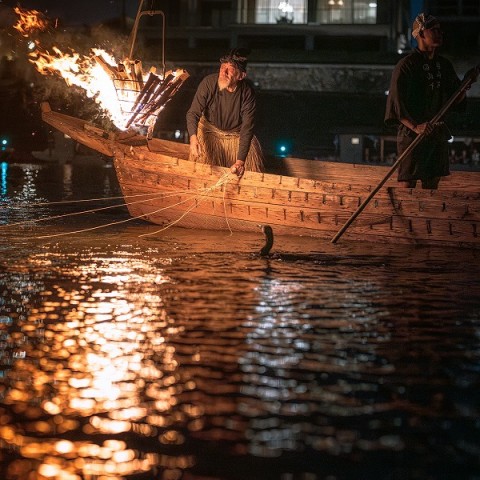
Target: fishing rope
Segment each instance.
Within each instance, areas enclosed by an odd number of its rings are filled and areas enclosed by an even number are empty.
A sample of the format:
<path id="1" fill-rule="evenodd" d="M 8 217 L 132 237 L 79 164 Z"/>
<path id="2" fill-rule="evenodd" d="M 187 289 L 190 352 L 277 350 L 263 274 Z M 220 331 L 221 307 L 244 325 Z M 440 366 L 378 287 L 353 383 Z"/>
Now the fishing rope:
<path id="1" fill-rule="evenodd" d="M 190 200 L 189 198 L 175 204 L 160 208 L 151 212 L 132 217 L 126 219 L 113 222 L 83 229 L 55 234 L 34 237 L 37 239 L 41 239 L 57 237 L 67 235 L 81 233 L 94 230 L 124 223 L 152 215 L 157 213 L 163 210 L 177 206 Z"/>
<path id="2" fill-rule="evenodd" d="M 233 232 L 230 226 L 226 205 L 226 201 L 225 197 L 229 179 L 229 177 L 228 177 L 225 183 L 225 187 L 223 192 L 223 196 L 222 201 L 223 199 L 223 205 L 224 209 L 225 219 L 230 235 L 233 235 Z"/>
<path id="3" fill-rule="evenodd" d="M 102 207 L 94 208 L 96 209 L 83 210 L 79 212 L 74 212 L 63 214 L 56 215 L 43 218 L 39 219 L 31 219 L 23 221 L 1 225 L 0 224 L 0 228 L 3 228 L 47 221 L 62 218 L 81 215 L 88 213 L 93 213 L 104 210 L 120 207 L 133 205 L 138 203 L 142 203 L 148 201 L 153 200 L 163 195 L 167 198 L 173 196 L 184 193 L 187 194 L 192 192 L 185 191 L 179 191 L 173 192 L 167 196 L 163 193 L 147 194 L 134 195 L 137 196 L 143 195 L 148 195 L 152 197 L 143 200 L 139 200 L 134 202 L 126 202 L 119 204 Z M 129 198 L 133 196 L 128 196 Z"/>
<path id="4" fill-rule="evenodd" d="M 69 204 L 82 203 L 98 201 L 116 200 L 123 199 L 132 198 L 140 196 L 153 195 L 157 195 L 152 193 L 149 194 L 145 193 L 146 194 L 125 195 L 109 197 L 92 198 L 88 199 L 65 200 L 49 202 L 42 202 L 28 203 L 27 207 L 47 206 Z M 0 206 L 4 207 L 5 206 L 11 209 L 23 209 L 25 206 L 15 205 L 5 205 L 5 204 Z"/>
<path id="5" fill-rule="evenodd" d="M 193 199 L 189 197 L 189 198 L 180 201 L 175 204 L 160 208 L 154 211 L 150 212 L 126 219 L 83 229 L 55 234 L 33 237 L 37 239 L 45 239 L 91 231 L 131 221 L 156 214 L 161 211 L 181 205 Z M 206 194 L 224 184 L 229 174 L 225 174 L 211 187 L 203 189 L 203 193 L 196 194 L 193 200 L 196 200 L 198 196 L 206 196 Z M 196 203 L 177 220 L 172 224 L 167 225 L 165 228 L 160 230 L 161 231 L 178 222 L 195 207 L 199 203 Z M 174 192 L 165 197 L 175 196 L 182 192 Z M 162 193 L 157 196 L 166 196 Z M 185 193 L 192 193 L 188 191 L 182 191 Z"/>
<path id="6" fill-rule="evenodd" d="M 154 235 L 162 232 L 173 226 L 179 222 L 188 214 L 195 208 L 199 206 L 204 199 L 198 201 L 195 197 L 194 201 L 195 200 L 194 204 L 188 209 L 178 218 L 174 221 L 170 222 L 169 224 L 162 228 L 153 232 L 139 235 L 139 238 L 145 236 Z M 171 205 L 174 206 L 176 205 Z"/>
<path id="7" fill-rule="evenodd" d="M 199 206 L 206 199 L 206 195 L 215 189 L 227 184 L 230 176 L 230 172 L 225 172 L 215 184 L 208 188 L 204 189 L 203 193 L 198 194 L 194 199 L 194 204 L 186 211 L 181 214 L 180 217 L 166 225 L 166 226 L 156 231 L 139 235 L 139 237 L 154 235 L 162 232 L 173 226 L 179 222 L 195 208 Z M 197 198 L 199 196 L 203 197 L 199 202 Z M 225 188 L 223 197 L 225 196 Z M 227 224 L 228 226 L 228 219 Z"/>

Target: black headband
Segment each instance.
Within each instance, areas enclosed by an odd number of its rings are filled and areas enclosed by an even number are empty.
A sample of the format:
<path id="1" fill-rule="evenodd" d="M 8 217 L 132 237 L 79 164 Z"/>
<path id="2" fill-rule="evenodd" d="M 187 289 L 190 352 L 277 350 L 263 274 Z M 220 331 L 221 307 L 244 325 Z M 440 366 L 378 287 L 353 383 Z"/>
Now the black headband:
<path id="1" fill-rule="evenodd" d="M 241 72 L 246 72 L 247 60 L 246 53 L 238 49 L 233 49 L 229 53 L 225 55 L 220 58 L 220 64 L 226 63 L 230 63 L 237 67 Z"/>

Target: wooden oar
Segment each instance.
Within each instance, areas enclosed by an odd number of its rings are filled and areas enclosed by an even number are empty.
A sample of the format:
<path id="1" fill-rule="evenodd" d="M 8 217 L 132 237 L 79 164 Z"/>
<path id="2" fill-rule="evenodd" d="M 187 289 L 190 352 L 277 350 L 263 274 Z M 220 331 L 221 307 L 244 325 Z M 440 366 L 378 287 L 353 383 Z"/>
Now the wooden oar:
<path id="1" fill-rule="evenodd" d="M 364 209 L 375 195 L 382 187 L 395 171 L 406 156 L 410 154 L 415 147 L 424 139 L 427 134 L 423 133 L 418 135 L 398 158 L 384 177 L 357 209 L 343 226 L 332 239 L 330 243 L 336 243 L 351 224 Z M 453 104 L 470 88 L 471 84 L 475 82 L 477 74 L 480 69 L 480 65 L 472 69 L 471 75 L 466 76 L 458 89 L 450 98 L 436 115 L 432 119 L 429 123 L 434 125 L 440 122 L 442 118 Z"/>

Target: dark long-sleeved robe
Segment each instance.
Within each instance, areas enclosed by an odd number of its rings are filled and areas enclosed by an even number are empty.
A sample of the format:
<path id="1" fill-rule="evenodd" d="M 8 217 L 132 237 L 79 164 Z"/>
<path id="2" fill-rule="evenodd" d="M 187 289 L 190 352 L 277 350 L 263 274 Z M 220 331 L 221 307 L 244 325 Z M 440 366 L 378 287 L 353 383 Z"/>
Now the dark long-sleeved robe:
<path id="1" fill-rule="evenodd" d="M 245 161 L 254 135 L 254 120 L 256 105 L 255 92 L 251 83 L 247 80 L 240 81 L 237 88 L 233 93 L 226 90 L 220 91 L 218 87 L 218 74 L 210 74 L 201 81 L 186 117 L 188 132 L 190 136 L 197 133 L 198 124 L 202 115 L 211 124 L 222 131 L 239 133 L 239 146 L 236 159 Z"/>
<path id="2" fill-rule="evenodd" d="M 451 96 L 458 88 L 461 83 L 450 61 L 442 56 L 436 55 L 433 59 L 429 59 L 424 53 L 417 49 L 398 62 L 393 72 L 386 106 L 385 121 L 387 125 L 398 125 L 397 142 L 397 153 L 400 155 L 416 137 L 415 133 L 400 123 L 400 119 L 404 118 L 416 125 L 429 121 L 436 115 Z M 399 166 L 398 181 L 424 180 L 449 175 L 448 147 L 447 140 L 449 136 L 447 127 L 440 127 L 421 141 L 410 154 L 403 159 Z"/>

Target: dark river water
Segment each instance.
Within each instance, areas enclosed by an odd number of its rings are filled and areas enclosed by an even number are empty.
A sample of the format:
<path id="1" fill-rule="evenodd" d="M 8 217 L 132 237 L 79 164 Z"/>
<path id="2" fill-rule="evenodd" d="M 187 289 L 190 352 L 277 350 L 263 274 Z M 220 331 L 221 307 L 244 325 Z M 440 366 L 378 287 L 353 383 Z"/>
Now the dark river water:
<path id="1" fill-rule="evenodd" d="M 402 246 L 320 242 L 314 239 L 277 237 L 269 258 L 257 254 L 264 242 L 262 232 L 247 234 L 191 231 L 173 227 L 164 231 L 138 220 L 128 221 L 112 166 L 98 162 L 83 165 L 79 162 L 62 165 L 0 164 L 0 480 L 56 479 L 61 480 L 376 480 L 433 479 L 478 480 L 480 476 L 480 290 L 479 252 Z"/>

